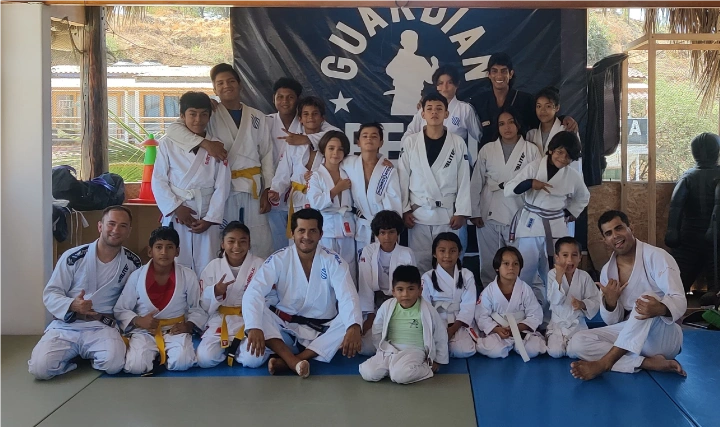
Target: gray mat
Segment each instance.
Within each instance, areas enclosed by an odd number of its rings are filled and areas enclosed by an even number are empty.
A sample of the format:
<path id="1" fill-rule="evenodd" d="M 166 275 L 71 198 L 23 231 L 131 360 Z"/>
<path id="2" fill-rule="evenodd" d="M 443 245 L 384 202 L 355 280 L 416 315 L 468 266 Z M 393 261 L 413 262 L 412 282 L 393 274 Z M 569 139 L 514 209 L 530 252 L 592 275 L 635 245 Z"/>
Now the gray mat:
<path id="1" fill-rule="evenodd" d="M 328 426 L 430 426 L 445 425 L 451 418 L 453 427 L 476 426 L 470 381 L 467 375 L 443 375 L 408 386 L 401 386 L 386 380 L 379 383 L 367 383 L 358 376 L 318 376 L 303 380 L 296 377 L 227 377 L 169 378 L 99 378 L 42 422 L 39 427 L 76 426 L 79 413 L 82 420 L 101 420 L 104 427 L 144 426 L 142 427 L 232 425 L 255 426 L 280 426 L 287 425 L 323 427 Z"/>

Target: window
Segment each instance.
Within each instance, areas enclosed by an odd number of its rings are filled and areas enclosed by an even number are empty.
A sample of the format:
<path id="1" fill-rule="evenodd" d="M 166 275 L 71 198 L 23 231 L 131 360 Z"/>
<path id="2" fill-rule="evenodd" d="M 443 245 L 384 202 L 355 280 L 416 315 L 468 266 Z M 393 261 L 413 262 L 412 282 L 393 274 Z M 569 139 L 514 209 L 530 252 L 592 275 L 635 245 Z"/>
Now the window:
<path id="1" fill-rule="evenodd" d="M 144 103 L 143 114 L 144 117 L 161 117 L 160 112 L 160 95 L 144 95 L 143 98 Z"/>
<path id="2" fill-rule="evenodd" d="M 169 96 L 165 95 L 163 98 L 163 113 L 164 111 L 163 117 L 179 117 L 180 113 L 179 102 L 179 96 Z"/>
<path id="3" fill-rule="evenodd" d="M 57 102 L 57 117 L 76 117 L 76 104 L 74 95 L 70 94 L 60 94 L 56 96 Z"/>

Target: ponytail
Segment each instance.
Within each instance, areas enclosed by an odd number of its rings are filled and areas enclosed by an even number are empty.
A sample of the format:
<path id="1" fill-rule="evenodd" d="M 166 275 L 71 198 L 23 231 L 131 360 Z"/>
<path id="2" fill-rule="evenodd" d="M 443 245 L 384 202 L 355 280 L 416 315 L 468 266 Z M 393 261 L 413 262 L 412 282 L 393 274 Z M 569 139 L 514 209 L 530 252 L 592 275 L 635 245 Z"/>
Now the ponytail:
<path id="1" fill-rule="evenodd" d="M 462 289 L 464 286 L 464 281 L 462 269 L 463 269 L 462 264 L 462 262 L 460 258 L 458 258 L 457 265 L 457 267 L 459 272 L 459 276 L 456 287 L 458 289 Z"/>
<path id="2" fill-rule="evenodd" d="M 437 263 L 437 259 L 433 255 L 432 264 L 432 272 L 431 277 L 433 285 L 433 288 L 438 292 L 442 292 L 442 290 L 439 286 L 437 279 L 436 270 Z"/>

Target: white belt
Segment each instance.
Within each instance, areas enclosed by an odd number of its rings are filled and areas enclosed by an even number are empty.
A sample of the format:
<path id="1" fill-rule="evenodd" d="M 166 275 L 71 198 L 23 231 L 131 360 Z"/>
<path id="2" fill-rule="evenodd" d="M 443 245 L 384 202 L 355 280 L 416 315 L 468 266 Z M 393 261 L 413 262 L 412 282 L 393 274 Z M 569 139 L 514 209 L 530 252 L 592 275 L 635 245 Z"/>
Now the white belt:
<path id="1" fill-rule="evenodd" d="M 195 211 L 200 219 L 203 216 L 204 212 L 202 212 L 203 202 L 203 198 L 207 196 L 211 196 L 215 191 L 214 187 L 197 188 L 189 189 L 184 189 L 171 185 L 171 190 L 175 196 L 179 198 L 184 202 L 194 202 Z"/>
<path id="2" fill-rule="evenodd" d="M 454 209 L 454 205 L 456 201 L 456 194 L 446 195 L 448 196 L 443 196 L 439 199 L 436 199 L 428 197 L 419 197 L 411 193 L 410 196 L 410 205 L 417 205 L 421 207 L 441 208 L 450 209 Z"/>
<path id="3" fill-rule="evenodd" d="M 363 217 L 358 216 L 355 218 L 356 224 L 356 240 L 365 243 L 370 244 L 372 235 L 371 222 Z"/>
<path id="4" fill-rule="evenodd" d="M 494 311 L 491 316 L 498 324 L 504 327 L 510 327 L 515 343 L 514 343 L 524 362 L 528 362 L 530 359 L 526 351 L 518 326 L 518 323 L 525 319 L 517 319 L 514 313 L 509 313 L 504 316 Z"/>
<path id="5" fill-rule="evenodd" d="M 438 301 L 434 303 L 434 307 L 438 312 L 440 314 L 445 313 L 447 318 L 446 319 L 447 323 L 450 324 L 454 323 L 456 319 L 456 314 L 460 308 L 460 304 L 452 301 Z"/>

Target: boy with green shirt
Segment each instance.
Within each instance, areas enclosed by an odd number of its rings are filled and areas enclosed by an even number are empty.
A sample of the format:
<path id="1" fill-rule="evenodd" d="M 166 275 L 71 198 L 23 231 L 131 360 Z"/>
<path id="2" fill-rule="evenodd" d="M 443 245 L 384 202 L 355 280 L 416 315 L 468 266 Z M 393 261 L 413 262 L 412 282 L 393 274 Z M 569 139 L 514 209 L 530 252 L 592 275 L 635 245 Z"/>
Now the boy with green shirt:
<path id="1" fill-rule="evenodd" d="M 397 267 L 393 273 L 392 282 L 393 298 L 386 301 L 378 310 L 372 327 L 373 339 L 378 349 L 375 355 L 359 366 L 360 375 L 367 381 L 379 381 L 388 375 L 393 382 L 401 384 L 408 384 L 429 378 L 439 369 L 439 364 L 447 364 L 449 360 L 447 331 L 438 313 L 430 303 L 421 298 L 421 275 L 416 266 L 403 265 Z"/>

